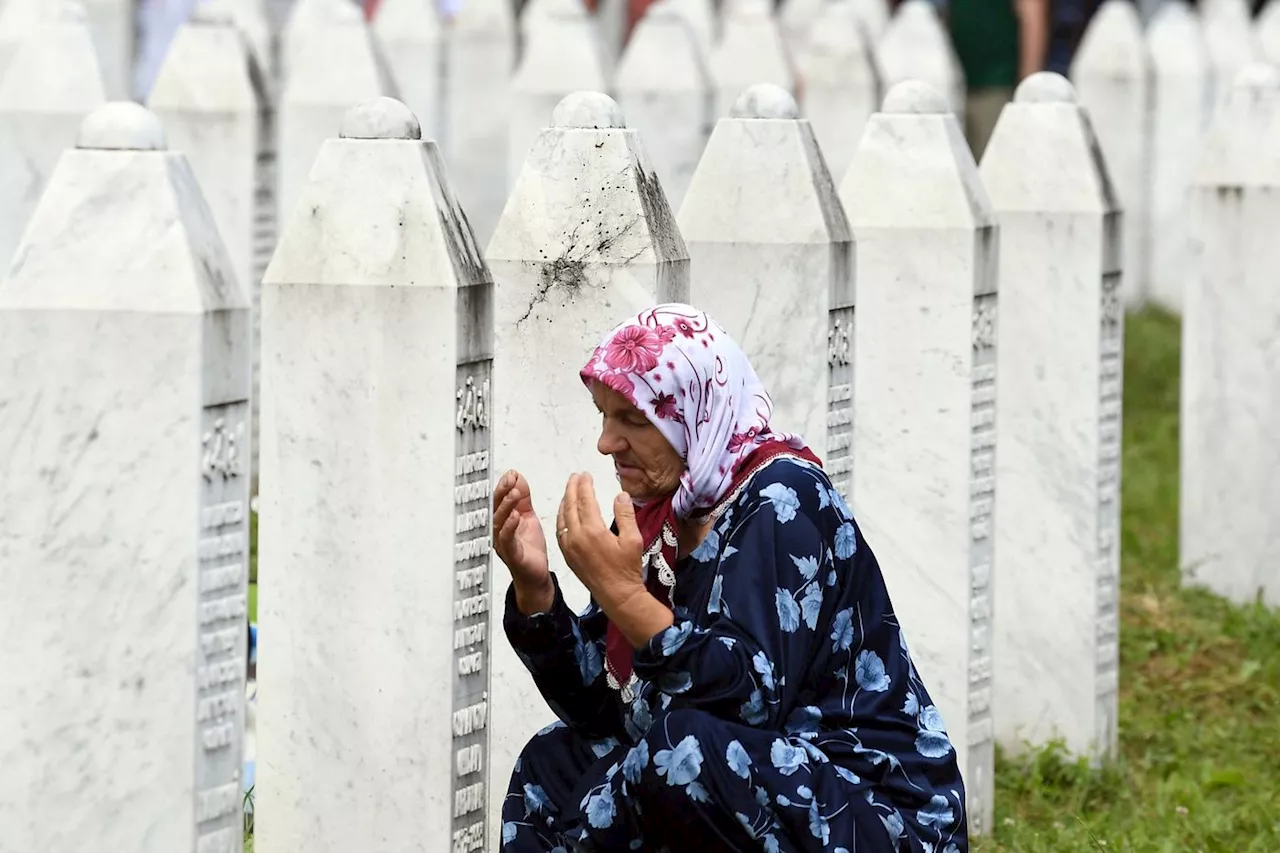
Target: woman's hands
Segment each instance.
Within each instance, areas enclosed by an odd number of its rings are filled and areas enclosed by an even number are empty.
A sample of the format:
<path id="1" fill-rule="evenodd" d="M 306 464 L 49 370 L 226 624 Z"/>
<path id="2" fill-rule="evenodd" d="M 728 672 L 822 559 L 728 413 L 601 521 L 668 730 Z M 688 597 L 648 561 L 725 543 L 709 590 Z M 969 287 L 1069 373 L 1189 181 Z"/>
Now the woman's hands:
<path id="1" fill-rule="evenodd" d="M 550 577 L 546 539 L 539 520 L 533 509 L 529 486 L 522 474 L 509 470 L 498 482 L 494 492 L 493 540 L 495 552 L 511 573 L 515 589 L 517 608 L 525 615 L 549 611 L 555 601 L 555 589 Z"/>
<path id="2" fill-rule="evenodd" d="M 630 497 L 622 492 L 614 500 L 614 511 L 619 535 L 612 534 L 600 513 L 592 479 L 589 474 L 572 474 L 569 479 L 557 514 L 556 529 L 557 541 L 568 566 L 590 591 L 593 597 L 607 613 L 623 605 L 638 593 L 646 593 L 641 567 L 643 544 Z"/>

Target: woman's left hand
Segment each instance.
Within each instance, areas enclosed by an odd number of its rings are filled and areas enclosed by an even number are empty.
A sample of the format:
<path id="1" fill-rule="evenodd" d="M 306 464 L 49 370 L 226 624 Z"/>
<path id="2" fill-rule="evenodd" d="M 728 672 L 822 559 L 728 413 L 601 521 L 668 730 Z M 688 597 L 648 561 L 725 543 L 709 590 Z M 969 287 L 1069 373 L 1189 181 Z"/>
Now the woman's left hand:
<path id="1" fill-rule="evenodd" d="M 646 592 L 642 574 L 643 544 L 630 497 L 624 491 L 615 498 L 614 511 L 619 533 L 615 537 L 601 515 L 591 476 L 584 473 L 570 475 L 557 515 L 556 538 L 568 566 L 587 588 L 598 603 L 607 610 L 623 604 L 638 592 Z"/>

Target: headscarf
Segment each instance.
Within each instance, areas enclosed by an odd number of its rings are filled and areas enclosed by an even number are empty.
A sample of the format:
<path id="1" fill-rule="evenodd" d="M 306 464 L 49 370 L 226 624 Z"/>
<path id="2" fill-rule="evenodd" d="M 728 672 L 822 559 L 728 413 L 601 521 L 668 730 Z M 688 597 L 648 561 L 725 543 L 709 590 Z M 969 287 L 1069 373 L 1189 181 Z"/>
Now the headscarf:
<path id="1" fill-rule="evenodd" d="M 645 584 L 658 599 L 670 599 L 677 556 L 677 521 L 706 513 L 748 479 L 752 473 L 775 456 L 786 452 L 819 464 L 799 435 L 771 430 L 772 401 L 742 349 L 705 313 L 686 304 L 667 303 L 645 310 L 610 330 L 579 374 L 587 387 L 596 380 L 625 397 L 652 422 L 687 464 L 676 491 L 665 498 L 635 503 L 637 523 L 644 543 Z M 611 622 L 606 645 L 610 684 L 628 699 L 633 682 L 631 645 Z"/>

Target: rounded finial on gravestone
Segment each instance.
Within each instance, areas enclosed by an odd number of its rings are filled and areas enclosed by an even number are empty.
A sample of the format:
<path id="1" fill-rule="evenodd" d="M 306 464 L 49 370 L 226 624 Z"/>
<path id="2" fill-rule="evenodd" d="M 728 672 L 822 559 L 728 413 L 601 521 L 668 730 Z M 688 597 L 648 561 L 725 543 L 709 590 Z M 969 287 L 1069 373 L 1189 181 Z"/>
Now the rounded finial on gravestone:
<path id="1" fill-rule="evenodd" d="M 560 128 L 596 129 L 626 128 L 624 116 L 618 104 L 606 94 L 592 91 L 579 91 L 571 94 L 562 99 L 553 111 L 552 126 Z"/>
<path id="2" fill-rule="evenodd" d="M 340 137 L 346 139 L 374 140 L 379 139 L 421 140 L 422 136 L 419 120 L 405 104 L 393 98 L 381 96 L 363 102 L 349 109 L 344 116 L 340 130 Z"/>
<path id="3" fill-rule="evenodd" d="M 896 114 L 920 114 L 925 115 L 950 113 L 946 99 L 928 84 L 917 80 L 906 80 L 893 86 L 884 99 L 882 112 Z"/>
<path id="4" fill-rule="evenodd" d="M 1028 76 L 1016 89 L 1014 99 L 1015 103 L 1064 103 L 1073 104 L 1077 102 L 1077 96 L 1074 88 L 1068 79 L 1057 73 L 1041 71 Z"/>
<path id="5" fill-rule="evenodd" d="M 792 95 L 779 86 L 765 83 L 753 85 L 743 92 L 735 101 L 730 112 L 730 117 L 737 119 L 771 119 L 794 120 L 800 117 L 798 105 Z"/>
<path id="6" fill-rule="evenodd" d="M 166 140 L 162 124 L 156 116 L 140 104 L 129 101 L 114 101 L 103 105 L 87 115 L 80 126 L 76 147 L 80 149 L 134 151 L 162 151 L 166 149 Z"/>
<path id="7" fill-rule="evenodd" d="M 1235 76 L 1232 88 L 1236 90 L 1259 93 L 1280 88 L 1280 70 L 1268 62 L 1252 62 L 1242 68 Z"/>

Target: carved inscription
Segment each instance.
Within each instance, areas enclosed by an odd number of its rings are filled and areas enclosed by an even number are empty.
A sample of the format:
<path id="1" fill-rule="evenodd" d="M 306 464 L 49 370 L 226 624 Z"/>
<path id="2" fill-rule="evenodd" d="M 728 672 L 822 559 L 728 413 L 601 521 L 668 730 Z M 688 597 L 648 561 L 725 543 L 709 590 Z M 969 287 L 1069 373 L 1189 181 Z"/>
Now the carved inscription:
<path id="1" fill-rule="evenodd" d="M 201 489 L 200 536 L 197 548 L 198 636 L 195 676 L 196 767 L 195 820 L 198 853 L 234 853 L 241 846 L 241 744 L 245 698 L 248 546 L 246 422 L 249 416 L 247 404 L 240 402 L 210 408 L 204 411 L 200 467 Z"/>
<path id="2" fill-rule="evenodd" d="M 992 678 L 992 599 L 991 580 L 994 552 L 992 522 L 995 498 L 996 307 L 995 294 L 976 297 L 974 304 L 972 338 L 972 365 L 970 485 L 969 503 L 970 561 L 968 720 L 969 777 L 978 780 L 970 795 L 970 826 L 976 833 L 984 830 L 983 799 L 986 795 L 980 781 L 992 775 L 993 723 L 991 704 Z"/>
<path id="3" fill-rule="evenodd" d="M 1123 358 L 1123 309 L 1119 293 L 1120 272 L 1104 274 L 1101 293 L 1098 502 L 1098 537 L 1096 557 L 1097 604 L 1096 619 L 1096 689 L 1097 717 L 1095 738 L 1098 755 L 1103 758 L 1113 752 L 1116 736 L 1116 717 L 1118 712 L 1119 546 L 1118 542 Z"/>
<path id="4" fill-rule="evenodd" d="M 852 493 L 853 477 L 852 425 L 854 368 L 853 361 L 854 307 L 831 310 L 829 318 L 828 353 L 829 377 L 827 407 L 827 443 L 824 467 L 836 488 L 847 500 Z"/>
<path id="5" fill-rule="evenodd" d="M 490 661 L 488 631 L 492 592 L 487 588 L 489 575 L 491 482 L 489 417 L 490 361 L 479 361 L 458 367 L 455 426 L 457 430 L 454 493 L 455 514 L 454 575 L 454 658 L 452 731 L 454 752 L 452 794 L 452 850 L 456 853 L 485 849 L 486 836 L 487 732 L 487 691 Z"/>

